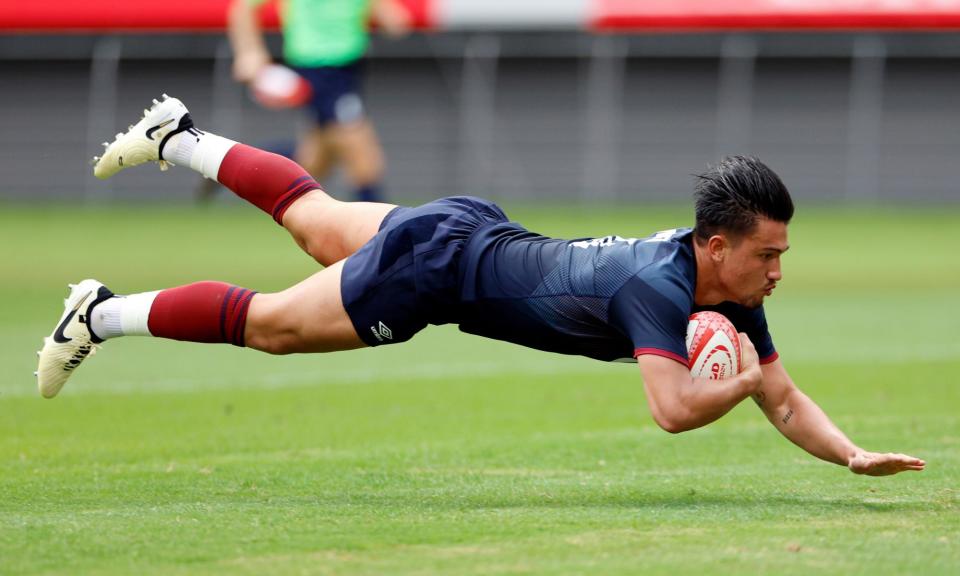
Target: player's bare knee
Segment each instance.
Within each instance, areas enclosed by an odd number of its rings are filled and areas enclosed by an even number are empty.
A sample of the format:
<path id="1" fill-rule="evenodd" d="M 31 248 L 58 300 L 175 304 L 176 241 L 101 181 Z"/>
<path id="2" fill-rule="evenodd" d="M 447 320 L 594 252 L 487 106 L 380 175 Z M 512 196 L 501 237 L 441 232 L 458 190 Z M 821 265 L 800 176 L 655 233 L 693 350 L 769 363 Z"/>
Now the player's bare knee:
<path id="1" fill-rule="evenodd" d="M 338 230 L 337 207 L 342 203 L 334 199 L 321 190 L 314 190 L 296 201 L 288 210 L 283 219 L 283 226 L 290 232 L 297 244 L 315 260 L 326 266 L 341 258 L 337 256 L 342 250 L 342 240 L 334 233 Z"/>
<path id="2" fill-rule="evenodd" d="M 343 258 L 344 251 L 342 238 L 336 236 L 328 233 L 316 232 L 308 236 L 302 238 L 302 242 L 298 240 L 301 246 L 312 258 L 323 266 L 327 266 Z"/>

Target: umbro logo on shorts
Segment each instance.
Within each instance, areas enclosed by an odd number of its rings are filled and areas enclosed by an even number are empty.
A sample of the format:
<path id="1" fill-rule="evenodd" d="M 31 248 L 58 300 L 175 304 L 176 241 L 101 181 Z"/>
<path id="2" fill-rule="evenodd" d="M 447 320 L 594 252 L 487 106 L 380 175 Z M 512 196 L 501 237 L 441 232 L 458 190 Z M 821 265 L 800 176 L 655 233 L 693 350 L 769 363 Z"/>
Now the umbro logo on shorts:
<path id="1" fill-rule="evenodd" d="M 379 342 L 383 342 L 384 339 L 391 340 L 393 339 L 392 332 L 382 321 L 378 322 L 378 326 L 371 326 L 370 328 L 372 332 Z"/>

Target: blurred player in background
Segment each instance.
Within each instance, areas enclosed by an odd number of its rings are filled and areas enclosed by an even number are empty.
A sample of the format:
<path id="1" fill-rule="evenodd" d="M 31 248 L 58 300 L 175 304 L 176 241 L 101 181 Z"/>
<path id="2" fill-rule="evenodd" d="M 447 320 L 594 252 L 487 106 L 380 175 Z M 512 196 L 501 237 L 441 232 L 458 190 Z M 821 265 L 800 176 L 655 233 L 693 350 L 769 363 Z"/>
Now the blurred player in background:
<path id="1" fill-rule="evenodd" d="M 412 17 L 399 0 L 285 0 L 280 3 L 285 62 L 309 82 L 313 93 L 307 105 L 312 117 L 312 125 L 297 143 L 294 159 L 318 180 L 323 180 L 335 164 L 341 164 L 357 201 L 377 201 L 383 197 L 382 182 L 384 170 L 383 152 L 376 132 L 365 112 L 362 97 L 362 59 L 369 42 L 368 26 L 371 20 L 389 35 L 398 36 L 410 31 Z M 228 31 L 235 58 L 233 71 L 236 81 L 254 83 L 271 61 L 258 20 L 257 9 L 266 0 L 233 0 L 228 14 Z"/>

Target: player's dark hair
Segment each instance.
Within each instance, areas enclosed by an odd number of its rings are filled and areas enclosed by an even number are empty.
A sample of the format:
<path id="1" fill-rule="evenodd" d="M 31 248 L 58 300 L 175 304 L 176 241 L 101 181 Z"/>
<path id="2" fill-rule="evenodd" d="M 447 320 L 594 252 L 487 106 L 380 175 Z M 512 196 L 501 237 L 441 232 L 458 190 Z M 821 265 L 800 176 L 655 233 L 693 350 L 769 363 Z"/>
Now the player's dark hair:
<path id="1" fill-rule="evenodd" d="M 698 175 L 694 194 L 696 219 L 695 236 L 701 242 L 720 232 L 725 232 L 736 238 L 752 232 L 760 216 L 779 222 L 788 223 L 793 216 L 794 208 L 789 192 L 774 171 L 754 157 L 730 156 L 722 159 L 720 163 L 710 166 L 706 172 Z"/>

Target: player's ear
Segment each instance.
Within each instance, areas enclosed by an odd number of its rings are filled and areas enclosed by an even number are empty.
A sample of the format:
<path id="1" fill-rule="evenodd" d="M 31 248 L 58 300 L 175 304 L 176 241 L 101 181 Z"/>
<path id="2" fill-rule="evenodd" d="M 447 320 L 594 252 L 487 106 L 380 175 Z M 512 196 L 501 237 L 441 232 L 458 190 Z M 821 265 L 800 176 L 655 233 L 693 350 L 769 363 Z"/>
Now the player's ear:
<path id="1" fill-rule="evenodd" d="M 721 262 L 724 260 L 729 243 L 726 237 L 720 234 L 717 234 L 710 237 L 707 242 L 707 251 L 711 259 L 715 262 Z"/>

